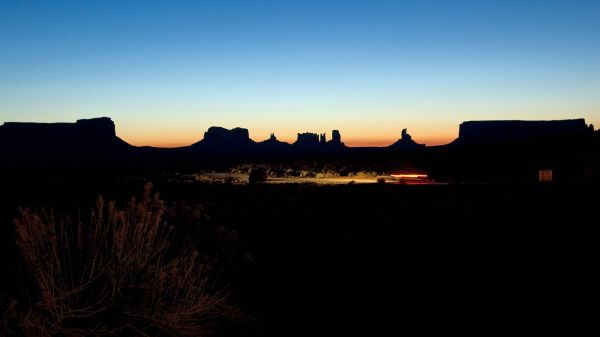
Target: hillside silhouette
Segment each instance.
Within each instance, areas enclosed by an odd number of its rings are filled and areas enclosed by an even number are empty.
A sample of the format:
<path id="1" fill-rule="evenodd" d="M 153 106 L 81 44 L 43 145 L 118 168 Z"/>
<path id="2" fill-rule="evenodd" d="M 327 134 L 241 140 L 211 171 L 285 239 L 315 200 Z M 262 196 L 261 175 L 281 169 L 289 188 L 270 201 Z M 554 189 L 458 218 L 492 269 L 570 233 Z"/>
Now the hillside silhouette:
<path id="1" fill-rule="evenodd" d="M 400 139 L 388 147 L 348 147 L 343 143 L 340 131 L 333 129 L 329 141 L 327 135 L 307 132 L 298 133 L 296 141 L 291 144 L 277 140 L 273 133 L 268 140 L 256 141 L 250 138 L 249 130 L 244 128 L 227 129 L 220 127 L 209 127 L 202 139 L 192 145 L 176 148 L 139 147 L 128 144 L 116 135 L 114 123 L 109 117 L 78 120 L 74 123 L 20 123 L 8 122 L 0 127 L 0 158 L 4 170 L 15 172 L 36 172 L 41 168 L 50 171 L 107 169 L 113 171 L 192 169 L 227 169 L 233 165 L 244 163 L 266 163 L 300 161 L 314 161 L 327 165 L 359 165 L 367 163 L 375 170 L 386 171 L 409 167 L 426 171 L 437 177 L 452 181 L 529 180 L 539 169 L 548 168 L 558 170 L 557 178 L 576 179 L 594 175 L 598 160 L 598 133 L 582 119 L 547 121 L 467 121 L 460 125 L 458 138 L 449 144 L 441 146 L 428 146 L 415 142 L 406 129 L 402 130 Z"/>
<path id="2" fill-rule="evenodd" d="M 501 143 L 532 140 L 548 137 L 564 137 L 580 135 L 593 130 L 593 125 L 588 126 L 583 119 L 573 119 L 569 120 L 537 121 L 502 120 L 500 121 L 469 121 L 461 123 L 459 127 L 459 137 L 455 142 L 462 144 L 478 144 Z"/>

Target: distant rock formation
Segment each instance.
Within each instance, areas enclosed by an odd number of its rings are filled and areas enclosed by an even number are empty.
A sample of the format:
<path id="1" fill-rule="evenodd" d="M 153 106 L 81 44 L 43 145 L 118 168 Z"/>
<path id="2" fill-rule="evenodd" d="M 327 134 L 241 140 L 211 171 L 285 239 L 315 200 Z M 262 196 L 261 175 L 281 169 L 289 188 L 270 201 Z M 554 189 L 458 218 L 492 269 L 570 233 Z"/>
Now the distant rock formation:
<path id="1" fill-rule="evenodd" d="M 307 151 L 313 151 L 318 152 L 343 149 L 346 146 L 341 141 L 341 136 L 339 130 L 333 130 L 332 135 L 332 140 L 328 141 L 325 133 L 319 134 L 307 132 L 297 134 L 297 140 L 292 144 L 277 140 L 273 132 L 268 139 L 261 142 L 256 142 L 249 138 L 248 130 L 243 128 L 235 128 L 230 130 L 220 127 L 210 127 L 202 140 L 192 145 L 191 148 L 195 149 L 213 151 L 223 151 L 234 152 L 239 150 L 246 152 L 250 150 L 254 151 L 263 152 L 268 155 L 269 153 L 291 151 L 299 151 L 303 153 Z"/>
<path id="2" fill-rule="evenodd" d="M 339 150 L 345 148 L 345 144 L 341 142 L 341 136 L 339 130 L 332 130 L 332 139 L 329 141 L 327 141 L 327 137 L 325 133 L 320 134 L 310 133 L 298 133 L 298 137 L 295 143 L 293 144 L 295 148 L 303 150 L 329 151 L 334 150 Z"/>
<path id="3" fill-rule="evenodd" d="M 210 127 L 207 132 L 204 133 L 204 142 L 208 144 L 238 144 L 251 143 L 248 129 L 236 127 L 236 128 L 230 130 L 220 127 Z"/>
<path id="4" fill-rule="evenodd" d="M 316 148 L 320 145 L 320 140 L 319 135 L 318 135 L 314 133 L 310 133 L 306 132 L 307 133 L 298 133 L 296 142 L 293 144 L 295 147 L 302 148 Z"/>
<path id="5" fill-rule="evenodd" d="M 204 138 L 199 142 L 192 145 L 192 147 L 197 147 L 208 150 L 216 150 L 214 151 L 222 150 L 226 151 L 235 150 L 243 150 L 247 149 L 256 143 L 250 139 L 248 129 L 236 127 L 236 128 L 230 130 L 222 127 L 216 127 L 212 126 L 204 134 Z"/>
<path id="6" fill-rule="evenodd" d="M 339 130 L 333 130 L 329 142 L 325 134 L 299 133 L 297 141 L 293 145 L 278 140 L 273 133 L 266 141 L 256 142 L 250 139 L 248 129 L 238 128 L 230 130 L 220 127 L 211 127 L 204 134 L 204 139 L 190 146 L 172 148 L 134 147 L 117 137 L 114 122 L 110 118 L 81 119 L 73 123 L 5 123 L 0 126 L 0 170 L 9 174 L 22 174 L 36 176 L 40 173 L 65 174 L 90 174 L 131 174 L 137 172 L 157 172 L 161 170 L 204 169 L 220 169 L 243 163 L 284 163 L 325 162 L 345 165 L 366 164 L 398 166 L 424 165 L 431 168 L 432 175 L 467 181 L 498 180 L 516 177 L 526 182 L 530 173 L 539 169 L 556 169 L 554 179 L 570 179 L 579 176 L 582 168 L 589 164 L 588 158 L 597 158 L 600 147 L 600 131 L 594 131 L 594 127 L 586 124 L 584 119 L 557 121 L 474 121 L 461 123 L 460 136 L 453 144 L 483 144 L 497 142 L 507 142 L 488 146 L 440 146 L 427 151 L 419 151 L 426 145 L 416 143 L 405 128 L 396 144 L 386 147 L 345 147 Z M 589 172 L 598 172 L 592 166 Z M 347 167 L 340 170 L 348 172 Z"/>
<path id="7" fill-rule="evenodd" d="M 529 121 L 515 120 L 470 121 L 460 123 L 459 132 L 459 138 L 454 142 L 460 144 L 475 144 L 498 143 L 511 142 L 536 139 L 550 137 L 562 137 L 588 133 L 594 129 L 589 128 L 584 119 L 571 119 L 569 120 Z"/>
<path id="8" fill-rule="evenodd" d="M 115 125 L 111 119 L 106 117 L 90 119 L 81 119 L 76 121 L 76 123 L 31 123 L 9 122 L 3 124 L 0 128 L 0 147 L 5 147 L 23 151 L 30 149 L 34 149 L 46 151 L 58 151 L 78 149 L 86 150 L 91 148 L 104 149 L 109 149 L 129 147 L 129 145 L 116 136 Z"/>
<path id="9" fill-rule="evenodd" d="M 262 150 L 268 152 L 282 152 L 289 149 L 291 146 L 291 144 L 277 140 L 274 133 L 270 134 L 270 138 L 264 141 L 257 143 L 261 151 Z"/>
<path id="10" fill-rule="evenodd" d="M 340 130 L 332 130 L 332 138 L 331 140 L 327 142 L 327 147 L 330 149 L 336 149 L 345 148 L 345 144 L 341 141 L 341 135 L 339 131 Z"/>
<path id="11" fill-rule="evenodd" d="M 332 138 L 331 142 L 333 143 L 342 144 L 341 139 L 341 135 L 339 131 L 340 130 L 332 130 Z"/>
<path id="12" fill-rule="evenodd" d="M 401 134 L 401 138 L 393 144 L 389 146 L 390 148 L 397 149 L 415 149 L 424 148 L 426 144 L 419 144 L 415 142 L 412 138 L 410 134 L 409 135 L 406 128 L 402 130 Z"/>

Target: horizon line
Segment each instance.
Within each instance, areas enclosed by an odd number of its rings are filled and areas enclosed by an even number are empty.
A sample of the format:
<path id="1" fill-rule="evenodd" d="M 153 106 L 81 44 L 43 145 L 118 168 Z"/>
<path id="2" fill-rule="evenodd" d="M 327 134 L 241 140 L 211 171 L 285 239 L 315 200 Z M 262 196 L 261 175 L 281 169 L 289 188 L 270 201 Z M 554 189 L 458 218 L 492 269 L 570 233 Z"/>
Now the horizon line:
<path id="1" fill-rule="evenodd" d="M 147 147 L 169 149 L 182 148 L 191 146 L 204 140 L 205 137 L 193 139 L 154 142 L 146 137 L 141 140 L 132 140 L 130 136 L 120 136 L 117 132 L 117 124 L 113 121 L 112 117 L 104 116 L 99 117 L 83 118 L 78 118 L 73 122 L 23 122 L 5 121 L 1 126 L 13 124 L 76 124 L 80 121 L 102 119 L 107 119 L 113 124 L 114 128 L 115 136 L 132 146 L 139 147 Z M 379 139 L 363 137 L 358 138 L 352 137 L 342 141 L 345 146 L 359 148 L 383 148 L 391 146 L 402 139 L 388 137 Z M 486 120 L 478 119 L 463 121 L 457 124 L 459 128 L 463 123 L 476 122 L 524 122 L 528 121 L 532 122 L 551 121 L 583 120 L 585 124 L 592 127 L 593 123 L 588 125 L 583 117 L 578 118 L 556 119 L 540 119 L 536 120 L 526 119 L 494 119 Z M 425 137 L 421 141 L 416 143 L 430 147 L 447 145 L 459 138 L 459 135 L 455 136 Z M 239 126 L 228 128 L 217 125 L 213 125 L 208 127 L 204 133 L 213 127 L 217 128 L 221 128 L 229 131 L 237 129 L 242 129 L 248 131 L 248 139 L 256 143 L 260 143 L 269 139 L 267 138 L 258 141 L 253 139 L 250 135 L 249 128 Z M 295 143 L 293 137 L 288 137 L 277 138 L 278 141 L 292 145 Z M 309 131 L 295 132 L 299 135 L 303 133 L 310 133 L 318 135 L 321 133 Z M 331 132 L 336 131 L 340 131 L 340 129 L 332 129 Z"/>

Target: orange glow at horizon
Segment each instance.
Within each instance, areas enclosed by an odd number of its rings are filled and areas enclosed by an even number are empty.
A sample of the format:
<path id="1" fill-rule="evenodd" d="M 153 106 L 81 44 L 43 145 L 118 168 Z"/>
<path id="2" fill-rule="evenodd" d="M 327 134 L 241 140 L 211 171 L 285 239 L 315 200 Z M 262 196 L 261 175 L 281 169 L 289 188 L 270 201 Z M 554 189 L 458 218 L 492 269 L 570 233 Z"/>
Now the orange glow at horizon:
<path id="1" fill-rule="evenodd" d="M 293 124 L 283 121 L 272 121 L 268 123 L 252 121 L 242 123 L 234 120 L 223 121 L 219 120 L 196 121 L 188 123 L 181 123 L 174 120 L 168 120 L 160 124 L 153 123 L 141 124 L 137 121 L 128 120 L 117 123 L 117 135 L 125 141 L 136 146 L 148 146 L 168 148 L 188 146 L 202 140 L 205 132 L 212 126 L 219 126 L 230 130 L 236 127 L 248 128 L 250 138 L 256 142 L 261 142 L 268 139 L 273 131 L 279 141 L 293 144 L 296 140 L 298 133 L 309 132 L 320 134 L 325 133 L 327 140 L 331 140 L 333 130 L 340 130 L 342 143 L 350 147 L 386 147 L 392 145 L 400 139 L 402 129 L 406 128 L 414 141 L 428 146 L 445 145 L 456 139 L 458 135 L 458 124 L 453 121 L 441 120 L 435 123 L 426 123 L 409 120 L 399 123 L 376 119 L 369 119 L 364 121 L 343 120 L 337 121 L 308 121 L 304 123 Z"/>
<path id="2" fill-rule="evenodd" d="M 385 147 L 391 145 L 397 141 L 398 141 L 398 138 L 373 139 L 365 138 L 360 138 L 356 139 L 351 139 L 343 140 L 346 145 L 352 147 Z M 458 137 L 446 136 L 433 136 L 431 137 L 413 137 L 413 140 L 420 144 L 426 144 L 427 146 L 431 146 L 444 145 L 450 143 Z"/>
<path id="3" fill-rule="evenodd" d="M 201 140 L 202 138 L 183 138 L 174 137 L 170 139 L 161 140 L 153 137 L 120 137 L 130 144 L 136 146 L 147 146 L 163 148 L 173 148 L 189 146 Z M 353 147 L 385 147 L 391 145 L 399 139 L 388 138 L 384 139 L 376 139 L 360 138 L 354 139 L 350 138 L 346 139 L 342 139 L 346 146 Z M 418 143 L 422 143 L 431 146 L 444 145 L 453 141 L 457 137 L 430 137 L 428 138 L 421 138 L 413 139 Z M 293 138 L 278 138 L 278 140 L 292 144 L 296 140 Z M 268 139 L 269 138 L 259 139 L 251 138 L 258 142 Z"/>
<path id="4" fill-rule="evenodd" d="M 188 146 L 202 140 L 203 132 L 192 132 L 194 133 L 169 134 L 167 135 L 163 134 L 155 137 L 145 134 L 128 134 L 128 133 L 116 135 L 128 143 L 135 146 L 147 146 L 169 148 Z M 400 137 L 375 137 L 371 138 L 367 137 L 345 137 L 342 129 L 342 141 L 346 146 L 355 147 L 383 147 L 391 145 L 397 141 Z M 444 134 L 442 135 L 431 135 L 427 137 L 413 136 L 413 140 L 420 144 L 426 144 L 427 146 L 446 145 L 458 137 L 450 134 Z M 250 138 L 256 142 L 260 142 L 269 138 L 269 134 L 254 136 L 250 133 Z M 280 141 L 292 144 L 296 141 L 296 137 L 278 137 L 276 138 Z"/>

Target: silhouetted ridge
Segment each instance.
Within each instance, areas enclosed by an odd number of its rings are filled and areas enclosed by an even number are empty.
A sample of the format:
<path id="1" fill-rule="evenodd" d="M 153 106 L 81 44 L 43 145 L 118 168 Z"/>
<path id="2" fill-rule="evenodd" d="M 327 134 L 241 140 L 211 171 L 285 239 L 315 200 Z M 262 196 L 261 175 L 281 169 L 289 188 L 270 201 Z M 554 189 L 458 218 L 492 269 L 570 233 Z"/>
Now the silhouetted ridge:
<path id="1" fill-rule="evenodd" d="M 320 139 L 318 134 L 314 133 L 304 132 L 306 133 L 298 133 L 296 142 L 293 145 L 298 148 L 309 149 L 311 149 L 318 148 L 320 144 Z"/>
<path id="2" fill-rule="evenodd" d="M 569 120 L 529 121 L 514 120 L 478 121 L 469 121 L 461 123 L 459 129 L 459 137 L 455 142 L 461 144 L 475 144 L 496 143 L 520 141 L 553 136 L 558 137 L 569 136 L 588 133 L 590 129 L 586 124 L 584 119 L 573 119 Z"/>
<path id="3" fill-rule="evenodd" d="M 326 143 L 328 149 L 333 149 L 333 150 L 337 149 L 346 148 L 345 144 L 341 141 L 341 135 L 339 131 L 340 130 L 332 130 L 332 139 Z"/>
<path id="4" fill-rule="evenodd" d="M 419 144 L 415 142 L 412 138 L 410 134 L 408 134 L 406 127 L 404 130 L 403 128 L 401 135 L 401 139 L 400 139 L 390 146 L 390 148 L 397 149 L 417 149 L 424 148 L 426 144 Z"/>
<path id="5" fill-rule="evenodd" d="M 213 150 L 217 151 L 222 150 L 228 151 L 235 150 L 247 150 L 257 143 L 250 139 L 248 129 L 236 127 L 236 128 L 230 130 L 222 127 L 218 127 L 212 126 L 204 134 L 204 138 L 199 142 L 192 146 L 208 150 Z"/>
<path id="6" fill-rule="evenodd" d="M 332 139 L 329 141 L 327 141 L 327 137 L 325 133 L 320 134 L 312 133 L 298 133 L 296 142 L 293 144 L 296 149 L 304 151 L 312 150 L 315 151 L 328 150 L 326 151 L 335 150 L 340 150 L 346 147 L 344 143 L 341 140 L 341 136 L 339 130 L 332 130 Z"/>
<path id="7" fill-rule="evenodd" d="M 291 145 L 291 144 L 277 140 L 274 133 L 270 134 L 270 138 L 264 141 L 258 143 L 260 150 L 268 152 L 282 152 L 290 149 Z"/>
<path id="8" fill-rule="evenodd" d="M 343 144 L 341 141 L 341 135 L 339 131 L 340 130 L 332 130 L 332 139 L 330 142 L 330 143 L 335 144 Z"/>
<path id="9" fill-rule="evenodd" d="M 0 138 L 3 147 L 22 150 L 33 149 L 41 149 L 53 151 L 59 151 L 67 149 L 75 149 L 127 147 L 129 145 L 116 136 L 115 125 L 111 119 L 106 117 L 90 119 L 81 119 L 76 121 L 76 123 L 31 123 L 9 122 L 3 124 L 0 128 Z"/>
<path id="10" fill-rule="evenodd" d="M 594 127 L 586 125 L 584 119 L 557 121 L 473 121 L 461 123 L 460 136 L 453 144 L 484 144 L 480 146 L 445 146 L 427 147 L 414 141 L 405 128 L 399 141 L 387 147 L 345 147 L 339 130 L 333 130 L 330 138 L 323 133 L 299 133 L 295 144 L 278 141 L 274 134 L 267 140 L 256 142 L 250 138 L 248 130 L 243 128 L 226 129 L 221 127 L 211 127 L 204 134 L 204 139 L 190 146 L 171 148 L 134 147 L 117 138 L 113 121 L 105 117 L 78 121 L 74 123 L 6 123 L 0 126 L 0 170 L 22 173 L 26 170 L 31 173 L 50 172 L 117 172 L 187 170 L 207 169 L 222 170 L 246 163 L 279 163 L 303 165 L 307 162 L 337 165 L 341 168 L 366 166 L 379 167 L 382 171 L 421 167 L 433 176 L 460 181 L 498 181 L 517 177 L 525 181 L 543 169 L 553 170 L 557 180 L 584 175 L 579 170 L 595 171 L 595 160 L 600 138 L 592 132 Z"/>

